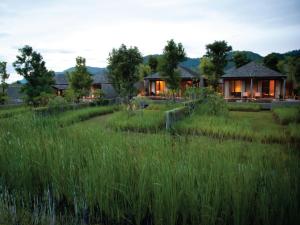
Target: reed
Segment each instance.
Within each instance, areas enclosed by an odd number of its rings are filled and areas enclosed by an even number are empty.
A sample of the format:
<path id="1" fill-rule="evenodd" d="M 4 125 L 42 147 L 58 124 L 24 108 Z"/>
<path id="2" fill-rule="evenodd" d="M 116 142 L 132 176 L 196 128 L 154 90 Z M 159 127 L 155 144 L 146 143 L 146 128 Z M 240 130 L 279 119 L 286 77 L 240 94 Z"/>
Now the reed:
<path id="1" fill-rule="evenodd" d="M 26 114 L 1 120 L 0 133 L 0 224 L 81 224 L 85 222 L 91 224 L 156 224 L 160 225 L 193 224 L 298 224 L 300 217 L 299 195 L 300 163 L 298 149 L 290 145 L 266 144 L 236 140 L 217 140 L 201 136 L 176 136 L 165 133 L 143 133 L 119 132 L 97 124 L 77 123 L 73 126 L 60 128 L 61 117 L 43 117 L 32 114 Z M 126 118 L 120 111 L 111 115 Z M 151 118 L 157 118 L 158 114 L 151 114 Z M 224 119 L 219 119 L 224 123 L 231 124 Z M 144 116 L 150 115 L 147 110 Z"/>

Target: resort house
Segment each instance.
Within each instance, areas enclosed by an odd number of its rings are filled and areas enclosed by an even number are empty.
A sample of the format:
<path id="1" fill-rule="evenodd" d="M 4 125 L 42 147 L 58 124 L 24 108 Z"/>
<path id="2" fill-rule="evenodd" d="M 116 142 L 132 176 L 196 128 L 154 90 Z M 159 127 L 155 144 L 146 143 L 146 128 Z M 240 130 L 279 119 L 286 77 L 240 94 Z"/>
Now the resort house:
<path id="1" fill-rule="evenodd" d="M 223 90 L 225 99 L 247 98 L 262 99 L 274 99 L 285 98 L 286 94 L 286 76 L 276 71 L 270 69 L 262 65 L 255 62 L 251 62 L 236 69 L 231 70 L 222 76 L 223 82 Z"/>

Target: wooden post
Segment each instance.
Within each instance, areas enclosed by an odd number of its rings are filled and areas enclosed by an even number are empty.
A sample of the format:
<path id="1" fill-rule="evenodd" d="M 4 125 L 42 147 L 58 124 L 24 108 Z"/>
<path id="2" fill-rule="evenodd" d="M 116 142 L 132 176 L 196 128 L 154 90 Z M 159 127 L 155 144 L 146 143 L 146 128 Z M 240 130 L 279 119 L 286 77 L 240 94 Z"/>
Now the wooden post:
<path id="1" fill-rule="evenodd" d="M 253 97 L 253 78 L 251 78 L 250 89 L 250 95 L 252 99 Z"/>
<path id="2" fill-rule="evenodd" d="M 286 91 L 286 79 L 284 79 L 283 82 L 283 99 L 285 99 Z"/>

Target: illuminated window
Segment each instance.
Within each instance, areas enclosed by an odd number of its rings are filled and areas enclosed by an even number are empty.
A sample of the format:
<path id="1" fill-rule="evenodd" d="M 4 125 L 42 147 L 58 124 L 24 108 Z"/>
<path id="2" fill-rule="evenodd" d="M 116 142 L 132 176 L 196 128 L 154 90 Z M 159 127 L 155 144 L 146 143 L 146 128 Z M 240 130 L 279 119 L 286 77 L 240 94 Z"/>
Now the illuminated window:
<path id="1" fill-rule="evenodd" d="M 156 92 L 157 94 L 161 93 L 165 91 L 165 81 L 156 81 Z"/>
<path id="2" fill-rule="evenodd" d="M 275 92 L 275 81 L 274 80 L 270 80 L 269 85 L 269 94 L 270 96 L 274 96 Z"/>
<path id="3" fill-rule="evenodd" d="M 236 92 L 241 92 L 242 86 L 242 81 L 240 80 L 234 80 L 232 81 L 231 82 L 231 92 L 238 93 Z"/>

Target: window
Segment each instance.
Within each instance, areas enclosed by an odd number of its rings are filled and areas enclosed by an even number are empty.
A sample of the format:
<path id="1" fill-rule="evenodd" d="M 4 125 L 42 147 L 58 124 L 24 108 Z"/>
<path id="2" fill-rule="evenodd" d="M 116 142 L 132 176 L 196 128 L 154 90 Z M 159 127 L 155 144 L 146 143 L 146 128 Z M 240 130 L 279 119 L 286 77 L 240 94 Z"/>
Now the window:
<path id="1" fill-rule="evenodd" d="M 159 94 L 165 91 L 165 81 L 156 81 L 156 94 Z"/>
<path id="2" fill-rule="evenodd" d="M 235 80 L 231 81 L 231 92 L 234 93 L 240 93 L 242 88 L 242 81 L 240 80 Z"/>

